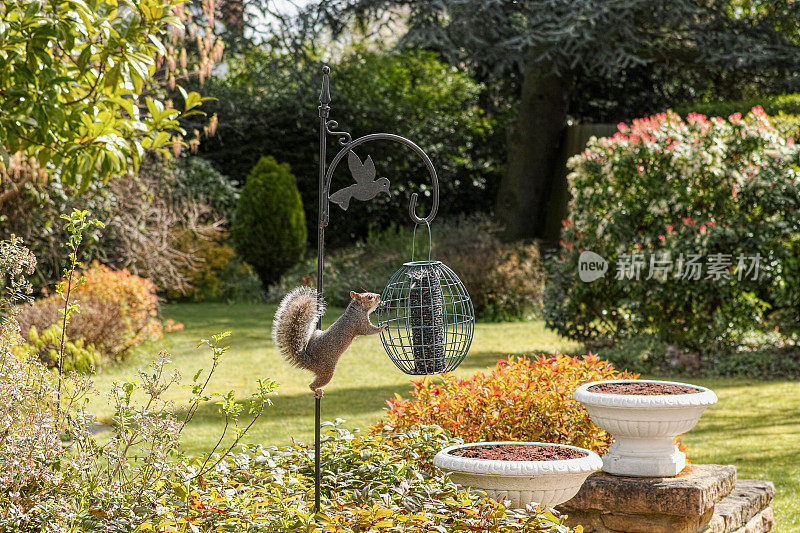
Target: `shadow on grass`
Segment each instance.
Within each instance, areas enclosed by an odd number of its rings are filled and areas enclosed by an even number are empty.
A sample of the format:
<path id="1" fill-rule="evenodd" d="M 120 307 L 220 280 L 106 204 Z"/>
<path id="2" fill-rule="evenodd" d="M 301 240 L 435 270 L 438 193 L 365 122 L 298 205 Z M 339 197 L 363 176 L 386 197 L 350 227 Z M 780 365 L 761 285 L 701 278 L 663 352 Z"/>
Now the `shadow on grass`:
<path id="1" fill-rule="evenodd" d="M 327 409 L 330 414 L 323 414 L 323 420 L 332 417 L 348 418 L 355 415 L 369 413 L 386 406 L 386 401 L 394 397 L 395 393 L 407 396 L 410 386 L 404 384 L 367 388 L 361 387 L 339 388 L 328 391 L 323 398 L 322 407 L 324 413 Z M 313 392 L 289 395 L 277 395 L 272 397 L 273 405 L 265 408 L 265 415 L 272 419 L 287 419 L 313 415 L 315 407 Z M 211 402 L 200 405 L 194 417 L 194 421 L 201 422 L 217 421 L 224 417 L 219 412 L 219 406 Z M 186 416 L 186 410 L 181 410 L 176 413 L 179 418 Z M 248 406 L 243 400 L 238 402 L 247 411 Z"/>
<path id="2" fill-rule="evenodd" d="M 480 352 L 469 352 L 460 366 L 459 369 L 469 369 L 482 370 L 495 366 L 498 360 L 507 358 L 509 356 L 509 352 L 489 351 L 484 351 Z"/>
<path id="3" fill-rule="evenodd" d="M 785 408 L 772 408 L 761 411 L 747 412 L 739 411 L 732 413 L 717 413 L 712 416 L 704 416 L 700 425 L 691 431 L 692 436 L 709 440 L 714 438 L 725 439 L 731 436 L 740 434 L 755 437 L 761 429 L 765 433 L 789 433 L 798 430 L 798 419 L 796 410 Z M 785 428 L 790 431 L 780 431 L 780 428 Z M 797 450 L 792 452 L 797 458 Z"/>
<path id="4" fill-rule="evenodd" d="M 486 351 L 470 352 L 466 357 L 458 369 L 483 370 L 489 370 L 495 366 L 498 360 L 506 359 L 511 355 L 518 357 L 523 355 L 531 359 L 540 356 L 551 356 L 556 353 L 560 353 L 572 356 L 578 356 L 585 355 L 585 351 L 579 350 L 558 352 L 539 350 L 535 350 L 530 352 L 518 353 L 495 351 Z"/>

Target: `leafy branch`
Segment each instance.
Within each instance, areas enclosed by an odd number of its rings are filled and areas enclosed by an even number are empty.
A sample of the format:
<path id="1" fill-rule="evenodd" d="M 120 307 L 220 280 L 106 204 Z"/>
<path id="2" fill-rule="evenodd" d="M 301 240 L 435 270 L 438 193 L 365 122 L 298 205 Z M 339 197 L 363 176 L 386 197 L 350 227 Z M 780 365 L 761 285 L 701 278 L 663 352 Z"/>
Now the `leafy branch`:
<path id="1" fill-rule="evenodd" d="M 60 310 L 61 326 L 58 369 L 59 377 L 57 388 L 58 408 L 60 414 L 61 394 L 63 375 L 64 351 L 67 325 L 73 312 L 80 312 L 79 302 L 70 300 L 72 290 L 84 282 L 83 278 L 75 279 L 74 274 L 81 264 L 78 258 L 78 251 L 83 239 L 84 231 L 93 226 L 104 228 L 103 222 L 88 218 L 88 211 L 75 209 L 71 214 L 60 217 L 66 221 L 64 227 L 69 234 L 67 245 L 69 249 L 69 264 L 63 271 L 64 279 L 56 285 L 56 290 L 63 300 L 65 306 Z"/>

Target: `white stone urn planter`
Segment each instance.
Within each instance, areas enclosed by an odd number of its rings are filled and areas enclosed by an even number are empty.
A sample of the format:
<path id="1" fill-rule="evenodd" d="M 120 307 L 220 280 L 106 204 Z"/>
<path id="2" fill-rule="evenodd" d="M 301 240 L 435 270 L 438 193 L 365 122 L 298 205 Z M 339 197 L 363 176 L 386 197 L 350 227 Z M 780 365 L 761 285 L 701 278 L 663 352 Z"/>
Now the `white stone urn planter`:
<path id="1" fill-rule="evenodd" d="M 695 426 L 706 409 L 717 402 L 717 397 L 712 390 L 702 387 L 678 382 L 647 380 L 608 380 L 587 383 L 578 388 L 573 395 L 574 399 L 584 405 L 594 423 L 615 437 L 609 450 L 603 457 L 603 471 L 611 474 L 644 477 L 669 477 L 678 475 L 686 466 L 685 456 L 673 442 L 674 437 L 687 432 Z M 652 383 L 692 388 L 697 392 L 677 394 L 625 394 L 591 391 L 594 386 L 607 383 Z"/>
<path id="2" fill-rule="evenodd" d="M 602 467 L 602 461 L 596 453 L 585 449 L 567 445 L 533 442 L 494 441 L 463 444 L 449 447 L 438 452 L 434 458 L 434 464 L 449 473 L 452 480 L 460 485 L 481 491 L 497 501 L 510 500 L 512 508 L 524 509 L 529 504 L 551 507 L 570 500 L 578 491 L 588 476 Z M 550 446 L 581 451 L 583 456 L 569 459 L 528 461 L 524 460 L 502 460 L 461 457 L 450 453 L 455 450 L 472 447 L 490 446 L 491 445 L 515 445 Z"/>

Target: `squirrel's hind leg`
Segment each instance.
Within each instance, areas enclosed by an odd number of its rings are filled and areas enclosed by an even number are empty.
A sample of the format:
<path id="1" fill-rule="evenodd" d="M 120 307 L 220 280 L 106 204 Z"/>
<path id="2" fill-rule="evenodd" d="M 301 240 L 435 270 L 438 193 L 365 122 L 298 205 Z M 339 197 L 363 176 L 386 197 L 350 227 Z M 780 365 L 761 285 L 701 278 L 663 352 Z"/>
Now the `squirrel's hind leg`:
<path id="1" fill-rule="evenodd" d="M 322 388 L 330 382 L 333 376 L 333 370 L 329 371 L 326 371 L 322 373 L 315 373 L 315 378 L 309 386 L 316 396 L 321 397 L 325 394 Z"/>

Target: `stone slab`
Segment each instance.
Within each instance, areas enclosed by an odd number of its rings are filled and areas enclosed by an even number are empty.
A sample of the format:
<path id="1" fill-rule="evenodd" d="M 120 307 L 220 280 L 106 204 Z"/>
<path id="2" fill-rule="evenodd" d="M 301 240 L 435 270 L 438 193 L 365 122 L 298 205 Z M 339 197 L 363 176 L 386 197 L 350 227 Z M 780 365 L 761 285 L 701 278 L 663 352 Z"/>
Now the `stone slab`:
<path id="1" fill-rule="evenodd" d="M 775 494 L 774 483 L 763 480 L 738 480 L 730 493 L 701 515 L 691 516 L 682 516 L 671 514 L 616 512 L 603 511 L 596 509 L 576 509 L 566 511 L 569 515 L 567 523 L 571 526 L 583 525 L 586 533 L 768 533 L 774 526 L 774 516 L 770 506 Z"/>
<path id="2" fill-rule="evenodd" d="M 585 533 L 696 533 L 700 531 L 707 532 L 706 527 L 713 513 L 713 509 L 709 509 L 703 516 L 685 517 L 673 515 L 650 515 L 638 514 L 632 515 L 620 513 L 605 513 L 596 510 L 584 511 L 574 511 L 568 517 L 566 522 L 570 527 L 583 526 Z"/>
<path id="3" fill-rule="evenodd" d="M 616 476 L 601 472 L 590 475 L 579 492 L 574 498 L 557 508 L 567 514 L 572 514 L 576 511 L 583 512 L 591 510 L 628 515 L 668 515 L 680 517 L 699 517 L 704 515 L 732 491 L 736 482 L 736 467 L 731 465 L 691 465 L 687 466 L 678 476 L 665 478 L 645 478 Z"/>
<path id="4" fill-rule="evenodd" d="M 732 533 L 767 533 L 773 530 L 774 524 L 774 519 L 773 512 L 771 507 L 768 507 L 755 516 L 743 527 L 731 532 Z"/>
<path id="5" fill-rule="evenodd" d="M 705 527 L 708 523 L 713 513 L 713 509 L 709 509 L 701 516 L 687 517 L 672 515 L 636 515 L 607 513 L 602 515 L 601 519 L 610 532 L 641 533 L 695 533 Z"/>
<path id="6" fill-rule="evenodd" d="M 731 532 L 744 533 L 760 533 L 764 531 L 770 531 L 774 524 L 774 520 L 770 506 L 775 494 L 775 488 L 773 482 L 762 480 L 738 480 L 733 491 L 715 506 L 714 513 L 708 528 L 708 533 L 727 533 Z"/>

